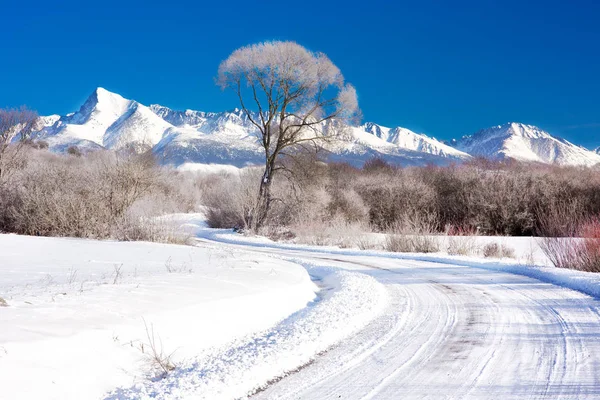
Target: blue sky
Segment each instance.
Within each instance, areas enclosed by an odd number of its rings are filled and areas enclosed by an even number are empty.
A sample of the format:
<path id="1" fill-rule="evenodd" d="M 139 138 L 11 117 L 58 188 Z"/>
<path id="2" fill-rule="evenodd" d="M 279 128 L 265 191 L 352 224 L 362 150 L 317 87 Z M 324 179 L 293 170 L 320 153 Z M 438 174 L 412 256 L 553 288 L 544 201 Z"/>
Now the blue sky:
<path id="1" fill-rule="evenodd" d="M 237 107 L 236 97 L 217 88 L 213 81 L 220 61 L 239 46 L 270 39 L 294 40 L 310 49 L 325 52 L 357 88 L 364 119 L 389 126 L 403 126 L 445 140 L 508 121 L 517 121 L 536 125 L 588 148 L 600 146 L 600 1 L 488 1 L 310 1 L 296 2 L 274 1 L 117 1 L 87 2 L 24 0 L 0 0 L 0 37 L 2 52 L 0 67 L 0 107 L 27 105 L 42 114 L 74 112 L 97 85 L 147 104 L 159 103 L 172 108 L 220 111 Z"/>

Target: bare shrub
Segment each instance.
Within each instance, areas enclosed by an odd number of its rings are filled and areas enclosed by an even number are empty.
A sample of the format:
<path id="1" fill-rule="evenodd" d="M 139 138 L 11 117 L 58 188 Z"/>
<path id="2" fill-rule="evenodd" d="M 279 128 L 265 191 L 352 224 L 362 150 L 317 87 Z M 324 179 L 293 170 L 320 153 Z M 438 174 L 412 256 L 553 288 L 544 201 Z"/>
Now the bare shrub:
<path id="1" fill-rule="evenodd" d="M 135 217 L 144 217 L 149 218 L 153 216 L 182 212 L 192 212 L 197 210 L 201 203 L 201 193 L 194 176 L 190 173 L 182 173 L 167 167 L 157 167 L 152 167 L 152 174 L 154 181 L 153 185 L 142 195 L 129 206 L 126 214 Z"/>
<path id="2" fill-rule="evenodd" d="M 577 269 L 579 254 L 579 247 L 574 238 L 568 237 L 544 237 L 539 240 L 540 247 L 544 253 L 555 267 L 564 268 Z"/>
<path id="3" fill-rule="evenodd" d="M 67 280 L 68 284 L 71 285 L 74 283 L 75 283 L 77 276 L 77 269 L 71 268 L 68 273 Z"/>
<path id="4" fill-rule="evenodd" d="M 540 246 L 553 265 L 559 268 L 567 268 L 590 272 L 600 272 L 600 219 L 594 218 L 581 224 L 576 234 L 566 237 L 545 237 L 541 239 Z"/>
<path id="5" fill-rule="evenodd" d="M 480 248 L 477 243 L 476 237 L 472 236 L 452 236 L 448 238 L 448 254 L 453 255 L 458 255 L 467 256 L 476 254 Z"/>
<path id="6" fill-rule="evenodd" d="M 168 273 L 192 273 L 193 269 L 191 265 L 186 262 L 185 262 L 175 265 L 171 257 L 168 257 L 166 261 L 165 262 L 165 268 Z"/>
<path id="7" fill-rule="evenodd" d="M 176 368 L 175 364 L 172 361 L 172 357 L 174 353 L 165 353 L 164 350 L 161 338 L 157 335 L 155 335 L 153 324 L 151 324 L 149 328 L 145 320 L 144 321 L 145 329 L 148 342 L 147 346 L 141 345 L 140 350 L 147 355 L 152 368 L 159 371 L 161 376 L 162 377 L 166 376 Z M 148 348 L 149 352 L 146 352 L 146 348 Z"/>
<path id="8" fill-rule="evenodd" d="M 387 234 L 384 247 L 385 251 L 398 252 L 429 253 L 438 252 L 440 249 L 438 238 L 434 236 L 405 234 L 399 233 L 401 234 Z"/>
<path id="9" fill-rule="evenodd" d="M 544 215 L 540 218 L 539 231 L 543 237 L 539 242 L 541 249 L 555 267 L 574 269 L 593 272 L 600 272 L 600 221 L 596 218 L 586 218 L 581 203 L 576 200 L 570 200 L 560 203 L 553 203 Z"/>
<path id="10" fill-rule="evenodd" d="M 97 196 L 96 185 L 90 172 L 84 165 L 67 163 L 63 163 L 59 157 L 53 156 L 49 159 L 32 161 L 25 170 L 15 179 L 19 184 L 4 192 L 3 200 L 3 229 L 7 231 L 31 235 L 93 237 L 90 231 L 106 233 L 107 229 L 106 223 L 109 219 L 105 209 Z"/>
<path id="11" fill-rule="evenodd" d="M 295 236 L 295 242 L 304 244 L 317 245 L 338 246 L 342 248 L 349 248 L 358 247 L 358 243 L 362 240 L 365 234 L 369 231 L 368 227 L 359 222 L 350 222 L 341 218 L 337 218 L 333 220 L 315 220 L 311 222 L 307 220 L 301 223 L 297 223 L 291 227 L 292 231 Z"/>
<path id="12" fill-rule="evenodd" d="M 207 207 L 207 222 L 210 227 L 217 228 L 224 228 L 247 229 L 249 226 L 249 221 L 254 212 L 257 200 L 258 186 L 256 183 L 260 174 L 260 170 L 251 168 L 241 171 L 238 175 L 228 174 L 221 174 L 210 176 L 211 182 L 205 185 L 202 195 L 203 202 Z"/>
<path id="13" fill-rule="evenodd" d="M 584 207 L 580 200 L 576 199 L 569 199 L 567 200 L 555 200 L 546 205 L 545 208 L 538 211 L 539 215 L 538 221 L 537 232 L 540 236 L 549 237 L 569 237 L 577 235 L 581 226 L 584 222 Z"/>
<path id="14" fill-rule="evenodd" d="M 372 226 L 380 230 L 386 230 L 395 223 L 403 223 L 408 219 L 414 218 L 419 219 L 436 218 L 436 213 L 433 208 L 436 194 L 431 187 L 419 180 L 410 173 L 399 170 L 392 175 L 379 174 L 360 181 L 357 190 L 369 210 L 369 221 Z"/>
<path id="15" fill-rule="evenodd" d="M 314 179 L 302 180 L 296 179 L 298 175 L 295 171 L 288 183 L 295 189 L 286 196 L 283 192 L 279 195 L 283 203 L 290 205 L 285 213 L 290 217 L 287 222 L 298 243 L 338 246 L 345 248 L 357 247 L 363 236 L 371 230 L 368 224 L 368 210 L 361 198 L 350 186 L 347 177 L 357 171 L 357 170 L 345 164 L 333 164 L 327 171 L 327 175 L 322 174 Z"/>
<path id="16" fill-rule="evenodd" d="M 122 270 L 123 264 L 115 264 L 114 267 L 114 273 L 113 280 L 113 284 L 117 284 L 120 280 L 122 276 Z"/>
<path id="17" fill-rule="evenodd" d="M 439 239 L 436 235 L 436 229 L 438 222 L 434 216 L 413 215 L 415 216 L 406 216 L 400 221 L 395 222 L 389 229 L 392 233 L 387 235 L 384 247 L 385 251 L 400 252 L 432 253 L 440 251 L 440 244 Z"/>
<path id="18" fill-rule="evenodd" d="M 526 236 L 536 234 L 555 237 L 572 235 L 585 217 L 600 214 L 600 169 L 570 168 L 506 162 L 479 161 L 448 167 L 402 168 L 388 164 L 380 160 L 372 160 L 361 170 L 346 164 L 326 164 L 313 160 L 309 162 L 292 162 L 285 168 L 287 180 L 280 179 L 272 189 L 271 213 L 262 231 L 275 238 L 290 239 L 294 236 L 300 236 L 298 240 L 315 243 L 333 243 L 330 231 L 342 220 L 350 224 L 356 223 L 373 232 L 389 232 L 396 235 L 434 236 L 444 233 L 446 226 L 453 226 L 454 233 L 446 232 L 449 253 L 467 255 L 481 252 L 475 240 L 466 237 L 474 234 Z M 253 185 L 245 195 L 245 187 L 235 178 L 218 177 L 209 184 L 204 184 L 205 197 L 209 200 L 212 191 L 215 199 L 204 203 L 209 206 L 209 219 L 215 227 L 246 228 L 245 216 L 250 215 L 256 189 Z M 235 200 L 236 195 L 245 200 Z M 430 221 L 423 227 L 423 221 Z"/>
<path id="19" fill-rule="evenodd" d="M 23 167 L 26 161 L 25 153 L 27 144 L 33 130 L 35 129 L 38 119 L 37 113 L 22 106 L 20 109 L 0 109 L 0 187 L 7 182 L 7 181 L 15 172 Z"/>
<path id="20" fill-rule="evenodd" d="M 513 248 L 509 246 L 505 245 L 501 245 L 501 247 L 502 257 L 507 258 L 515 258 L 515 252 Z"/>
<path id="21" fill-rule="evenodd" d="M 527 252 L 524 257 L 525 265 L 532 266 L 536 265 L 535 253 L 533 245 L 534 244 L 530 242 L 528 251 Z"/>
<path id="22" fill-rule="evenodd" d="M 359 243 L 365 243 L 365 238 L 364 240 L 365 233 L 369 231 L 369 227 L 360 222 L 350 222 L 340 218 L 337 218 L 330 223 L 326 230 L 326 235 L 331 245 L 338 246 L 342 248 L 353 248 L 358 247 Z"/>
<path id="23" fill-rule="evenodd" d="M 580 229 L 580 234 L 583 239 L 580 243 L 581 249 L 580 264 L 578 269 L 590 272 L 600 272 L 600 219 L 597 218 L 593 218 L 584 223 Z"/>
<path id="24" fill-rule="evenodd" d="M 355 247 L 359 248 L 361 250 L 366 250 L 379 249 L 383 248 L 382 247 L 378 240 L 374 240 L 367 234 L 357 236 L 354 240 Z"/>
<path id="25" fill-rule="evenodd" d="M 83 157 L 70 157 L 32 150 L 28 164 L 13 176 L 13 184 L 0 188 L 0 231 L 33 235 L 99 238 L 115 238 L 121 240 L 141 240 L 179 242 L 184 242 L 166 228 L 153 222 L 152 218 L 164 212 L 188 211 L 194 207 L 193 196 L 186 194 L 178 187 L 181 177 L 156 165 L 151 155 L 121 155 L 108 152 L 91 153 Z"/>
<path id="26" fill-rule="evenodd" d="M 334 190 L 330 193 L 331 198 L 327 206 L 327 212 L 335 218 L 339 217 L 351 222 L 368 222 L 369 208 L 364 203 L 361 197 L 352 189 L 347 189 L 345 190 Z"/>
<path id="27" fill-rule="evenodd" d="M 128 155 L 109 153 L 100 158 L 95 175 L 99 186 L 97 190 L 103 204 L 107 205 L 112 224 L 119 219 L 123 218 L 133 204 L 151 192 L 157 187 L 157 171 L 155 159 L 151 153 L 139 155 Z"/>
<path id="28" fill-rule="evenodd" d="M 484 245 L 483 250 L 482 250 L 484 257 L 489 258 L 514 258 L 515 256 L 514 250 L 508 246 L 494 242 Z"/>
<path id="29" fill-rule="evenodd" d="M 372 175 L 387 174 L 393 173 L 399 169 L 398 167 L 394 165 L 389 163 L 383 159 L 379 157 L 371 158 L 364 163 L 362 170 L 368 174 Z"/>
<path id="30" fill-rule="evenodd" d="M 465 256 L 477 254 L 480 248 L 477 242 L 477 231 L 474 229 L 467 229 L 460 227 L 447 226 L 446 230 L 446 234 L 448 237 L 448 254 L 453 255 L 461 255 Z"/>
<path id="31" fill-rule="evenodd" d="M 415 247 L 409 235 L 399 234 L 388 234 L 385 239 L 384 246 L 384 251 L 395 252 L 414 252 Z"/>
<path id="32" fill-rule="evenodd" d="M 491 257 L 495 258 L 499 258 L 500 256 L 501 251 L 500 246 L 498 243 L 487 243 L 483 248 L 483 253 L 484 257 L 488 258 Z"/>
<path id="33" fill-rule="evenodd" d="M 279 179 L 271 188 L 271 202 L 269 215 L 257 232 L 272 237 L 292 237 L 294 229 L 281 229 L 285 226 L 292 227 L 297 225 L 301 228 L 304 224 L 304 217 L 310 218 L 310 224 L 314 224 L 316 220 L 323 221 L 328 218 L 329 214 L 327 207 L 331 198 L 324 186 L 316 184 L 316 178 L 310 184 L 306 182 L 311 178 L 303 175 L 306 171 L 291 169 L 285 171 L 285 179 Z M 239 230 L 248 230 L 250 219 L 254 213 L 256 202 L 258 187 L 256 183 L 260 178 L 261 171 L 256 168 L 243 169 L 239 174 L 207 174 L 201 178 L 202 203 L 206 206 L 207 223 L 214 228 L 233 228 Z M 309 164 L 310 169 L 318 171 L 324 167 L 317 164 Z M 298 162 L 294 161 L 293 166 L 297 167 Z"/>
<path id="34" fill-rule="evenodd" d="M 172 258 L 170 257 L 169 256 L 165 263 L 165 267 L 168 273 L 172 273 L 175 272 L 175 268 L 173 264 L 172 263 Z"/>
<path id="35" fill-rule="evenodd" d="M 139 216 L 140 217 L 127 217 L 117 223 L 112 229 L 111 237 L 121 241 L 142 241 L 175 244 L 188 244 L 191 238 L 189 234 L 178 230 L 174 227 L 162 221 L 157 219 Z"/>
<path id="36" fill-rule="evenodd" d="M 83 154 L 83 153 L 79 147 L 75 146 L 69 146 L 66 153 L 69 155 L 77 157 L 81 157 Z"/>

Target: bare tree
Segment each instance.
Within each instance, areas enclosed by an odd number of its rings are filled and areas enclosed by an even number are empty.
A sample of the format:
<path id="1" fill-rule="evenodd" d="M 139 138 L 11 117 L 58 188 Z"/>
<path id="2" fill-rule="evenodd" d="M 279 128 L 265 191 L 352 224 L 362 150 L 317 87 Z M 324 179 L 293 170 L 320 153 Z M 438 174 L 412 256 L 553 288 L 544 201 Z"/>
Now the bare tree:
<path id="1" fill-rule="evenodd" d="M 22 152 L 24 145 L 34 129 L 38 120 L 37 113 L 23 107 L 19 109 L 0 109 L 0 186 L 4 183 L 11 173 L 25 161 Z"/>
<path id="2" fill-rule="evenodd" d="M 265 168 L 260 185 L 257 203 L 252 214 L 248 216 L 250 228 L 256 230 L 264 223 L 272 203 L 271 186 L 276 173 L 285 167 L 279 162 L 282 155 L 291 155 L 307 144 L 315 145 L 332 133 L 326 129 L 358 114 L 358 103 L 355 89 L 352 85 L 346 84 L 340 71 L 323 53 L 314 53 L 294 42 L 271 41 L 243 47 L 234 51 L 219 67 L 218 76 L 218 83 L 223 89 L 231 88 L 236 91 L 242 108 L 249 120 L 258 129 L 260 142 L 265 152 Z"/>

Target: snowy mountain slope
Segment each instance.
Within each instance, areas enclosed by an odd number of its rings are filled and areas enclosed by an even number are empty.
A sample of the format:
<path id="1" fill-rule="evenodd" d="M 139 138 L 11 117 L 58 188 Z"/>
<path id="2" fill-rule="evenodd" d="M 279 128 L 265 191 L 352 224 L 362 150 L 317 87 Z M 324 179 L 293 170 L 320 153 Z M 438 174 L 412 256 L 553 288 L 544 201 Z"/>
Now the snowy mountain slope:
<path id="1" fill-rule="evenodd" d="M 53 151 L 64 151 L 72 145 L 88 150 L 103 148 L 113 149 L 132 148 L 139 150 L 150 148 L 161 157 L 161 162 L 179 165 L 186 163 L 233 165 L 238 167 L 262 163 L 263 151 L 257 140 L 257 130 L 242 110 L 237 109 L 227 112 L 177 111 L 155 104 L 147 107 L 134 100 L 129 100 L 98 87 L 77 112 L 64 116 L 48 116 L 41 120 L 42 126 L 34 137 L 48 142 Z M 402 128 L 391 129 L 373 124 L 367 124 L 360 127 L 348 127 L 349 134 L 342 140 L 335 140 L 324 145 L 326 157 L 331 160 L 349 162 L 360 167 L 368 158 L 381 157 L 391 162 L 407 165 L 443 164 L 468 159 L 468 155 L 427 137 Z M 375 134 L 375 127 L 384 134 Z"/>
<path id="2" fill-rule="evenodd" d="M 186 163 L 213 164 L 223 164 L 241 167 L 262 163 L 262 155 L 260 147 L 256 141 L 256 138 L 248 136 L 241 138 L 231 135 L 227 132 L 211 135 L 192 129 L 173 128 L 168 131 L 159 143 L 154 146 L 153 150 L 165 163 L 179 165 Z"/>
<path id="3" fill-rule="evenodd" d="M 135 101 L 125 99 L 121 96 L 98 87 L 77 112 L 56 119 L 54 116 L 44 118 L 44 127 L 34 135 L 35 138 L 46 140 L 52 149 L 63 150 L 72 145 L 82 146 L 86 148 L 99 148 L 120 149 L 127 146 L 153 146 L 161 139 L 164 132 L 172 126 L 159 117 L 147 107 Z"/>
<path id="4" fill-rule="evenodd" d="M 177 111 L 155 104 L 149 107 L 98 87 L 77 112 L 63 116 L 52 115 L 41 119 L 41 127 L 33 138 L 46 140 L 53 151 L 64 151 L 71 146 L 77 146 L 85 150 L 105 148 L 112 149 L 132 148 L 138 151 L 151 148 L 163 163 L 179 165 L 189 163 L 232 165 L 238 167 L 262 163 L 263 151 L 257 140 L 257 129 L 241 109 L 235 109 L 227 112 Z M 468 160 L 473 156 L 482 156 L 494 159 L 513 158 L 520 160 L 567 165 L 593 165 L 600 162 L 600 155 L 555 137 L 533 126 L 516 123 L 512 123 L 483 130 L 451 144 L 441 142 L 425 135 L 416 133 L 402 127 L 390 128 L 373 123 L 367 123 L 358 127 L 347 126 L 342 137 L 323 145 L 327 159 L 334 161 L 344 161 L 360 167 L 368 158 L 379 157 L 399 165 L 412 166 L 432 164 L 441 165 Z"/>
<path id="5" fill-rule="evenodd" d="M 172 124 L 172 128 L 165 132 L 162 138 L 154 147 L 153 152 L 157 154 L 167 163 L 179 165 L 186 163 L 213 164 L 226 164 L 238 167 L 262 163 L 262 151 L 256 136 L 257 130 L 240 109 L 229 112 L 213 113 L 189 110 L 183 111 L 175 111 L 159 105 L 151 105 L 150 109 L 168 123 Z"/>
<path id="6" fill-rule="evenodd" d="M 195 126 L 186 123 L 168 133 L 154 148 L 155 153 L 160 155 L 167 162 L 179 165 L 188 162 L 206 164 L 229 164 L 240 168 L 250 164 L 263 164 L 263 151 L 257 140 L 257 130 L 238 110 L 228 113 L 215 113 L 205 121 L 198 122 Z M 461 161 L 470 157 L 465 154 L 463 158 L 443 156 L 400 147 L 370 134 L 359 128 L 351 127 L 343 138 L 335 139 L 323 144 L 323 155 L 328 161 L 346 162 L 359 167 L 370 158 L 380 157 L 390 162 L 408 166 L 415 166 L 431 164 L 444 165 L 454 161 Z"/>
<path id="7" fill-rule="evenodd" d="M 412 150 L 445 157 L 460 159 L 468 159 L 469 155 L 426 135 L 416 133 L 408 129 L 400 127 L 392 128 L 387 128 L 371 122 L 361 125 L 361 129 L 368 133 L 395 145 L 399 147 Z"/>
<path id="8" fill-rule="evenodd" d="M 210 113 L 189 110 L 183 111 L 175 111 L 159 105 L 151 105 L 150 109 L 166 121 L 175 125 L 178 129 L 170 131 L 156 147 L 155 151 L 173 163 L 180 164 L 184 162 L 211 163 L 222 163 L 229 159 L 232 165 L 243 166 L 249 163 L 261 163 L 263 151 L 257 142 L 258 131 L 242 110 L 236 109 L 230 112 Z M 446 164 L 452 161 L 460 161 L 470 158 L 470 156 L 423 135 L 417 134 L 403 128 L 390 129 L 373 124 L 368 124 L 358 127 L 347 127 L 341 139 L 335 139 L 323 144 L 327 158 L 332 161 L 344 161 L 356 165 L 362 165 L 368 158 L 381 157 L 389 161 L 405 165 Z M 374 126 L 386 132 L 384 136 L 374 134 Z M 401 130 L 406 131 L 404 135 L 397 133 Z M 405 139 L 410 134 L 410 139 Z"/>
<path id="9" fill-rule="evenodd" d="M 37 129 L 43 129 L 44 127 L 48 127 L 54 125 L 56 122 L 60 120 L 61 116 L 56 114 L 48 116 L 43 116 L 39 117 Z"/>
<path id="10" fill-rule="evenodd" d="M 510 158 L 522 161 L 538 162 L 551 164 L 581 166 L 590 166 L 600 163 L 600 155 L 594 152 L 573 144 L 565 140 L 553 136 L 535 126 L 512 122 L 482 130 L 470 136 L 466 136 L 456 142 L 456 148 L 474 156 L 480 156 L 493 159 L 503 159 Z"/>

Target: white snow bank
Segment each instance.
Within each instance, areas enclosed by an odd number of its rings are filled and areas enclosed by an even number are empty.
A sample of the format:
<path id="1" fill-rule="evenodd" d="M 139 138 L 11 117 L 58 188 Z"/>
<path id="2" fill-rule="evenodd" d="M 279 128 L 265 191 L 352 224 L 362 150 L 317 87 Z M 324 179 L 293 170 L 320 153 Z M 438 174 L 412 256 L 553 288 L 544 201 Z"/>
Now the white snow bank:
<path id="1" fill-rule="evenodd" d="M 494 270 L 526 276 L 548 283 L 554 284 L 584 293 L 593 297 L 600 298 L 600 274 L 556 268 L 548 265 L 548 260 L 543 254 L 538 243 L 539 238 L 527 237 L 477 237 L 481 243 L 499 242 L 516 250 L 516 254 L 523 256 L 516 259 L 505 258 L 500 260 L 496 259 L 465 256 L 452 256 L 442 253 L 423 254 L 419 253 L 393 253 L 382 251 L 340 249 L 335 247 L 306 246 L 304 245 L 276 243 L 265 237 L 249 237 L 237 234 L 230 230 L 204 229 L 198 226 L 196 232 L 197 237 L 225 243 L 236 244 L 256 247 L 292 250 L 306 250 L 319 253 L 355 256 L 370 256 L 397 259 L 424 261 Z M 527 264 L 528 258 L 533 259 L 535 265 Z"/>
<path id="2" fill-rule="evenodd" d="M 0 295 L 9 306 L 0 308 L 0 399 L 76 399 L 99 398 L 115 388 L 145 381 L 151 372 L 145 321 L 155 332 L 157 343 L 167 355 L 172 352 L 175 365 L 188 365 L 186 360 L 213 347 L 219 347 L 255 332 L 263 332 L 313 301 L 318 289 L 302 265 L 242 251 L 158 244 L 0 235 Z"/>
<path id="3" fill-rule="evenodd" d="M 186 162 L 177 167 L 178 170 L 184 172 L 191 172 L 211 174 L 227 173 L 228 174 L 236 175 L 240 174 L 243 169 L 232 165 L 222 164 L 208 164 L 200 163 Z"/>
<path id="4" fill-rule="evenodd" d="M 367 275 L 330 268 L 304 264 L 312 276 L 320 278 L 327 289 L 321 298 L 310 307 L 303 309 L 269 330 L 237 340 L 219 349 L 208 351 L 197 357 L 188 360 L 172 374 L 156 382 L 145 381 L 127 389 L 121 389 L 113 393 L 108 399 L 181 399 L 185 398 L 204 399 L 232 399 L 245 398 L 265 386 L 275 378 L 279 378 L 310 362 L 320 353 L 362 328 L 382 311 L 386 303 L 387 293 L 382 285 Z"/>

